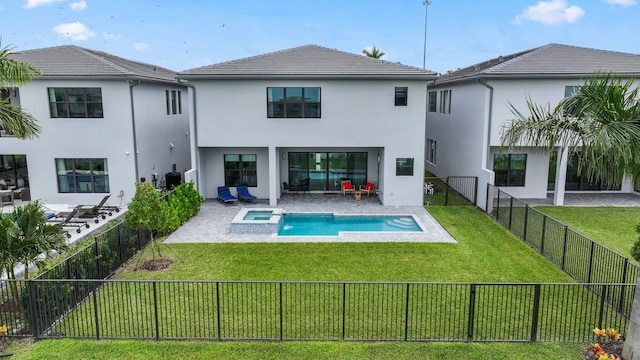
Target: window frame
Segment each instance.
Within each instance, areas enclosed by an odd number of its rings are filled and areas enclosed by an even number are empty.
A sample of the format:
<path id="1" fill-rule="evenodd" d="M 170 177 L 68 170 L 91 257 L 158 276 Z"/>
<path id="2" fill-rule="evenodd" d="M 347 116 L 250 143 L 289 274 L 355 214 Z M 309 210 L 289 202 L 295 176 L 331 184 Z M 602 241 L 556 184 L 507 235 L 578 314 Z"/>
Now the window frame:
<path id="1" fill-rule="evenodd" d="M 396 158 L 396 176 L 413 176 L 414 174 L 414 158 Z"/>
<path id="2" fill-rule="evenodd" d="M 394 105 L 397 106 L 408 106 L 408 87 L 406 86 L 396 86 L 395 88 Z"/>
<path id="3" fill-rule="evenodd" d="M 440 93 L 440 102 L 439 111 L 440 113 L 449 114 L 451 113 L 451 106 L 452 90 L 441 90 Z"/>
<path id="4" fill-rule="evenodd" d="M 427 156 L 426 161 L 430 163 L 431 164 L 436 165 L 437 142 L 436 140 L 428 138 L 427 141 Z"/>
<path id="5" fill-rule="evenodd" d="M 437 112 L 438 108 L 437 96 L 438 92 L 434 90 L 435 91 L 429 91 L 428 94 L 428 112 Z"/>
<path id="6" fill-rule="evenodd" d="M 166 104 L 166 111 L 167 115 L 177 115 L 182 114 L 181 97 L 181 90 L 165 90 Z"/>
<path id="7" fill-rule="evenodd" d="M 108 158 L 54 158 L 58 186 L 58 193 L 110 193 L 109 184 Z M 89 163 L 89 169 L 81 169 L 78 163 Z M 89 189 L 83 190 L 81 184 L 89 185 Z M 80 171 L 89 171 L 89 173 L 80 173 Z M 102 174 L 96 174 L 97 171 L 102 171 Z M 89 177 L 89 182 L 85 179 L 80 179 Z M 65 168 L 60 168 L 61 163 Z M 71 165 L 71 168 L 67 168 L 67 165 Z M 103 183 L 101 188 L 98 184 Z M 99 168 L 100 163 L 103 165 Z"/>
<path id="8" fill-rule="evenodd" d="M 104 118 L 104 113 L 102 89 L 101 87 L 47 87 L 47 93 L 49 104 L 50 118 L 70 118 L 74 119 L 87 118 Z M 69 101 L 69 96 L 78 94 L 70 94 L 70 89 L 75 91 L 82 90 L 83 101 Z M 73 116 L 72 108 L 78 107 L 77 105 L 82 104 L 84 108 L 84 116 Z M 88 93 L 88 90 L 98 90 L 99 101 L 89 101 L 89 97 L 94 95 Z M 92 112 L 99 112 L 99 116 L 90 116 L 89 108 L 94 108 Z M 64 96 L 64 101 L 58 101 L 58 96 Z M 64 111 L 65 114 L 60 115 L 59 113 Z M 63 105 L 61 109 L 58 105 Z M 59 94 L 56 90 L 60 90 Z M 56 111 L 54 115 L 54 107 Z"/>
<path id="9" fill-rule="evenodd" d="M 239 185 L 245 185 L 249 187 L 258 187 L 257 176 L 257 154 L 237 154 L 224 154 L 223 158 L 224 178 L 225 186 L 231 187 L 235 187 Z M 237 164 L 235 169 L 228 168 L 227 163 L 235 163 Z M 226 160 L 229 158 L 237 155 L 238 160 Z M 248 157 L 253 157 L 253 161 L 248 160 Z M 243 160 L 244 156 L 247 160 Z M 233 179 L 236 180 L 231 183 Z M 243 181 L 248 179 L 250 181 Z"/>
<path id="10" fill-rule="evenodd" d="M 321 94 L 322 90 L 321 87 L 267 87 L 266 99 L 267 109 L 267 118 L 271 119 L 290 118 L 321 118 Z M 298 101 L 288 100 L 287 90 L 292 91 L 295 89 L 301 89 L 300 100 Z M 273 89 L 282 89 L 282 100 L 274 101 L 275 100 L 270 101 L 270 91 Z M 317 101 L 307 101 L 305 93 L 312 89 L 317 92 Z M 300 116 L 289 116 L 288 112 L 294 112 L 288 109 L 293 107 L 299 105 Z M 276 106 L 282 106 L 282 116 L 275 115 L 280 112 L 275 110 Z M 312 111 L 311 104 L 318 108 Z M 307 113 L 310 113 L 313 112 L 312 116 L 307 116 Z"/>
<path id="11" fill-rule="evenodd" d="M 493 156 L 494 185 L 502 187 L 522 187 L 526 186 L 526 179 L 527 159 L 528 157 L 526 153 L 510 153 L 506 154 L 500 153 L 494 153 Z M 505 169 L 496 169 L 496 156 L 507 156 L 507 165 Z M 513 168 L 514 159 L 513 158 L 517 156 L 520 157 L 524 157 L 523 166 L 522 168 Z M 505 183 L 498 182 L 499 177 L 497 176 L 498 171 L 506 175 Z M 513 174 L 517 172 L 521 172 L 523 174 L 520 176 L 516 176 Z M 521 178 L 521 182 L 514 183 Z"/>

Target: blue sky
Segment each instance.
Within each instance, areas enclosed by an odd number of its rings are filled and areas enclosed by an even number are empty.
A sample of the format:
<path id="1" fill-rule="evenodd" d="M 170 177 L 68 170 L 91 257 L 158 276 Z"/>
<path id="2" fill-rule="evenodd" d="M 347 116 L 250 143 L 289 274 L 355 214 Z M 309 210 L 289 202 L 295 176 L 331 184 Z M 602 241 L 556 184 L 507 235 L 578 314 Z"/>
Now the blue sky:
<path id="1" fill-rule="evenodd" d="M 467 66 L 495 57 L 533 48 L 553 42 L 557 43 L 640 54 L 640 39 L 638 35 L 640 12 L 639 0 L 432 0 L 428 8 L 418 0 L 0 0 L 0 32 L 3 47 L 9 45 L 16 51 L 70 44 L 107 52 L 122 57 L 154 64 L 178 71 L 308 44 L 315 44 L 358 54 L 365 48 L 375 46 L 386 53 L 383 59 L 422 68 L 425 14 L 427 8 L 428 16 L 426 68 L 441 73 Z"/>

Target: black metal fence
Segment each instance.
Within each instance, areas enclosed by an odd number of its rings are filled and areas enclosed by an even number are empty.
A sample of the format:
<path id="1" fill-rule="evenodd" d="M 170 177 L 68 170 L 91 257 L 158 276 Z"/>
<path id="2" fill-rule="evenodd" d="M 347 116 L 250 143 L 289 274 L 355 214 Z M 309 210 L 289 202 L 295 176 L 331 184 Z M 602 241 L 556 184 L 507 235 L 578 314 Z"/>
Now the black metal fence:
<path id="1" fill-rule="evenodd" d="M 18 316 L 4 307 L 0 308 L 0 323 L 7 324 L 13 336 L 93 338 L 260 340 L 367 340 L 422 341 L 591 341 L 593 326 L 627 329 L 628 319 L 618 311 L 618 305 L 605 300 L 590 289 L 597 289 L 599 293 L 633 293 L 633 285 L 617 284 L 592 284 L 588 287 L 577 284 L 400 283 L 276 282 L 192 281 L 46 280 L 33 280 L 28 282 L 16 281 L 6 285 L 24 289 L 24 308 Z M 61 304 L 75 304 L 63 313 L 57 308 Z M 631 303 L 624 303 L 626 309 L 631 308 Z M 86 288 L 97 289 L 86 294 Z M 2 297 L 3 304 L 11 299 Z"/>
<path id="2" fill-rule="evenodd" d="M 451 176 L 446 178 L 430 177 L 425 177 L 424 192 L 424 205 L 475 205 L 477 202 L 477 188 L 478 178 L 470 176 Z"/>
<path id="3" fill-rule="evenodd" d="M 548 258 L 564 271 L 579 281 L 586 283 L 599 282 L 608 283 L 635 284 L 638 274 L 638 267 L 630 262 L 628 258 L 571 229 L 566 225 L 546 215 L 504 192 L 492 185 L 488 185 L 486 211 L 500 223 L 540 253 Z M 626 303 L 633 297 L 633 291 L 624 292 L 620 294 L 610 293 L 606 294 L 608 300 Z"/>

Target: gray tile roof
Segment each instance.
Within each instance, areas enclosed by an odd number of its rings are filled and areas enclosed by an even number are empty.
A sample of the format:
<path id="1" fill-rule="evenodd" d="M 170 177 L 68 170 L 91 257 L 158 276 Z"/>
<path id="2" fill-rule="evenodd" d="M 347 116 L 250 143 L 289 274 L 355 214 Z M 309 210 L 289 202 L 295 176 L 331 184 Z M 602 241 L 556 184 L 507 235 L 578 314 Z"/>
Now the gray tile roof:
<path id="1" fill-rule="evenodd" d="M 299 47 L 211 65 L 183 71 L 178 74 L 180 78 L 302 78 L 378 78 L 433 79 L 437 76 L 435 72 L 401 64 L 367 57 L 314 45 L 305 45 Z"/>
<path id="2" fill-rule="evenodd" d="M 640 55 L 571 46 L 552 43 L 544 46 L 513 54 L 499 57 L 477 64 L 445 74 L 434 83 L 439 84 L 481 78 L 580 78 L 588 76 L 597 71 L 603 71 L 616 73 L 627 76 L 636 77 L 640 76 Z"/>
<path id="3" fill-rule="evenodd" d="M 154 65 L 133 61 L 102 52 L 71 45 L 60 46 L 30 50 L 12 53 L 9 57 L 17 61 L 29 63 L 42 71 L 42 78 L 112 78 L 133 79 L 176 82 L 176 72 Z"/>

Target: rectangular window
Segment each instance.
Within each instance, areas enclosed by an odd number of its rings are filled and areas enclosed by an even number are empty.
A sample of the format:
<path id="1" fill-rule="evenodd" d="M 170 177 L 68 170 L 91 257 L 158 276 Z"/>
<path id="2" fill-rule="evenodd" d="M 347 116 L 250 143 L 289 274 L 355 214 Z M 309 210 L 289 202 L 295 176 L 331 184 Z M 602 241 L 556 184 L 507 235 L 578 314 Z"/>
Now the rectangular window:
<path id="1" fill-rule="evenodd" d="M 527 155 L 525 154 L 494 154 L 493 168 L 495 175 L 495 186 L 525 186 L 526 165 Z"/>
<path id="2" fill-rule="evenodd" d="M 580 89 L 580 86 L 565 86 L 565 97 L 569 97 L 574 95 L 578 93 Z"/>
<path id="3" fill-rule="evenodd" d="M 108 169 L 107 159 L 95 159 L 79 158 L 75 159 L 55 159 L 58 182 L 58 188 L 60 193 L 109 193 Z"/>
<path id="4" fill-rule="evenodd" d="M 440 91 L 440 113 L 444 113 L 449 114 L 451 111 L 451 90 L 442 90 L 444 91 Z"/>
<path id="5" fill-rule="evenodd" d="M 254 154 L 224 154 L 225 185 L 233 187 L 240 185 L 244 185 L 252 187 L 257 187 L 257 156 Z"/>
<path id="6" fill-rule="evenodd" d="M 408 88 L 406 87 L 395 87 L 395 106 L 407 106 L 408 102 Z"/>
<path id="7" fill-rule="evenodd" d="M 414 158 L 396 158 L 396 176 L 413 176 L 414 162 Z"/>
<path id="8" fill-rule="evenodd" d="M 428 111 L 431 112 L 436 112 L 437 110 L 437 91 L 429 91 L 428 96 Z"/>
<path id="9" fill-rule="evenodd" d="M 48 88 L 48 93 L 50 105 L 50 113 L 52 118 L 103 118 L 103 106 L 102 101 L 101 88 Z"/>
<path id="10" fill-rule="evenodd" d="M 267 87 L 267 112 L 268 118 L 320 118 L 321 111 L 320 107 L 321 103 L 320 96 L 320 88 L 286 87 Z"/>
<path id="11" fill-rule="evenodd" d="M 432 164 L 436 165 L 436 150 L 437 144 L 436 140 L 431 139 L 427 139 L 427 161 Z"/>
<path id="12" fill-rule="evenodd" d="M 181 91 L 175 90 L 166 90 L 166 107 L 167 115 L 171 115 L 182 114 L 181 103 Z"/>

